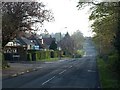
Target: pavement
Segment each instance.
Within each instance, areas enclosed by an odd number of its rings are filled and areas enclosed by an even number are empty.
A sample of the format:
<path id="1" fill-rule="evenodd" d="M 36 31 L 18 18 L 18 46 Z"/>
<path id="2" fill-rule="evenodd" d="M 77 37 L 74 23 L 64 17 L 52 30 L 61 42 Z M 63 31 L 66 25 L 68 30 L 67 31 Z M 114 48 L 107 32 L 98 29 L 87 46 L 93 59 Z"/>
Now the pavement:
<path id="1" fill-rule="evenodd" d="M 3 79 L 17 76 L 21 74 L 25 74 L 23 73 L 31 71 L 36 68 L 34 65 L 35 64 L 29 64 L 15 63 L 8 63 L 10 66 L 10 68 L 5 68 L 7 69 L 2 70 L 2 77 Z"/>

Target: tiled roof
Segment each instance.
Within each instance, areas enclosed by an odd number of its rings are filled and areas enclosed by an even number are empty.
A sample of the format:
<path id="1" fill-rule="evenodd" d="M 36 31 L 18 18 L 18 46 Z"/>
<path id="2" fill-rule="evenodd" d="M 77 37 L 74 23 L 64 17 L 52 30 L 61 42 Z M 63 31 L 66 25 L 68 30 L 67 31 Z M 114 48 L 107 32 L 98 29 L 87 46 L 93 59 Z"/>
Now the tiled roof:
<path id="1" fill-rule="evenodd" d="M 32 42 L 30 42 L 32 41 L 24 37 L 18 37 L 20 38 L 16 38 L 21 42 L 22 45 L 36 45 Z"/>
<path id="2" fill-rule="evenodd" d="M 44 44 L 49 45 L 50 45 L 53 40 L 55 40 L 55 38 L 50 38 L 52 37 L 48 38 L 43 38 L 43 40 Z"/>
<path id="3" fill-rule="evenodd" d="M 40 38 L 34 35 L 32 35 L 27 39 L 33 40 L 35 45 L 39 45 L 41 49 L 43 46 L 41 44 Z"/>

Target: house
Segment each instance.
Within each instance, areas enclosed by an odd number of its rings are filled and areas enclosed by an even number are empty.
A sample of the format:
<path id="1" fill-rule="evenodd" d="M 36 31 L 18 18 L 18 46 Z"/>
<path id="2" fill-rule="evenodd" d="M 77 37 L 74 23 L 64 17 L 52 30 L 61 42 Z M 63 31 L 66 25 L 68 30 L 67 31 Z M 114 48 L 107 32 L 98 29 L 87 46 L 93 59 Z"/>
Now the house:
<path id="1" fill-rule="evenodd" d="M 50 45 L 51 45 L 52 41 L 56 41 L 56 39 L 51 37 L 52 36 L 43 38 L 43 43 L 46 49 L 49 49 Z"/>
<path id="2" fill-rule="evenodd" d="M 43 49 L 42 39 L 41 39 L 35 35 L 24 35 L 26 34 L 19 36 L 15 38 L 11 41 L 6 44 L 4 48 L 4 52 L 5 60 L 27 60 L 27 51 L 30 50 L 39 50 Z"/>
<path id="3" fill-rule="evenodd" d="M 31 35 L 28 39 L 33 43 L 34 43 L 33 49 L 38 50 L 44 49 L 43 42 L 43 40 L 40 36 L 40 38 L 35 35 Z"/>

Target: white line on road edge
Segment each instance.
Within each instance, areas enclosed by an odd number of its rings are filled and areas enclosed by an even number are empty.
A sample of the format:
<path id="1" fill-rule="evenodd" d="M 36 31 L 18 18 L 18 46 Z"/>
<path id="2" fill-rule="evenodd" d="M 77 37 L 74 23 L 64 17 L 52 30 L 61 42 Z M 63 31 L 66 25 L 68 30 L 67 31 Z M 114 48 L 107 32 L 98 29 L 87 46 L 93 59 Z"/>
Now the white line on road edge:
<path id="1" fill-rule="evenodd" d="M 100 88 L 99 85 L 98 88 Z"/>
<path id="2" fill-rule="evenodd" d="M 43 85 L 47 83 L 56 77 L 54 75 L 53 77 L 49 79 L 43 83 L 41 84 Z"/>
<path id="3" fill-rule="evenodd" d="M 67 70 L 63 70 L 63 71 L 58 74 L 61 74 L 63 73 Z"/>

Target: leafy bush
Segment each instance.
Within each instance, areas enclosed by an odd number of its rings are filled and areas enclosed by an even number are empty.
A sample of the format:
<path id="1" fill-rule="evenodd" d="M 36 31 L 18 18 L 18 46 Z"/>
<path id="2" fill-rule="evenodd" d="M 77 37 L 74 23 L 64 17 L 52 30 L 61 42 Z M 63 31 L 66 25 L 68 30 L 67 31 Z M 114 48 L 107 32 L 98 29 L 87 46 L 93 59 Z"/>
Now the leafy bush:
<path id="1" fill-rule="evenodd" d="M 75 54 L 75 58 L 80 58 L 84 55 L 84 51 L 82 50 L 77 50 Z"/>
<path id="2" fill-rule="evenodd" d="M 5 68 L 11 67 L 9 66 L 7 61 L 3 60 L 2 62 L 2 66 L 3 70 Z"/>
<path id="3" fill-rule="evenodd" d="M 118 59 L 118 54 L 113 54 L 109 56 L 108 57 L 108 67 L 113 70 L 116 70 L 117 69 Z"/>
<path id="4" fill-rule="evenodd" d="M 60 51 L 54 51 L 54 58 L 58 57 L 59 55 L 58 56 L 59 52 Z"/>
<path id="5" fill-rule="evenodd" d="M 43 60 L 43 59 L 47 59 L 52 58 L 50 56 L 50 52 L 52 51 L 40 51 L 30 50 L 32 51 L 28 51 L 29 56 L 28 59 L 29 57 L 32 62 L 32 54 L 35 53 L 36 61 Z M 55 56 L 56 56 L 56 55 L 55 54 Z"/>
<path id="6" fill-rule="evenodd" d="M 76 58 L 80 58 L 83 57 L 79 54 L 76 54 L 75 57 Z"/>
<path id="7" fill-rule="evenodd" d="M 2 68 L 4 68 L 2 69 L 10 67 L 8 64 L 8 62 L 4 60 L 4 57 L 2 53 L 1 56 L 2 57 L 0 57 L 2 61 L 1 60 L 2 64 Z"/>
<path id="8" fill-rule="evenodd" d="M 101 88 L 118 88 L 119 87 L 118 82 L 118 81 L 115 77 L 117 76 L 108 68 L 108 64 L 106 63 L 105 62 L 103 59 L 99 58 L 97 60 L 98 69 L 100 78 L 101 86 Z M 113 78 L 113 76 L 114 76 L 114 77 Z"/>

